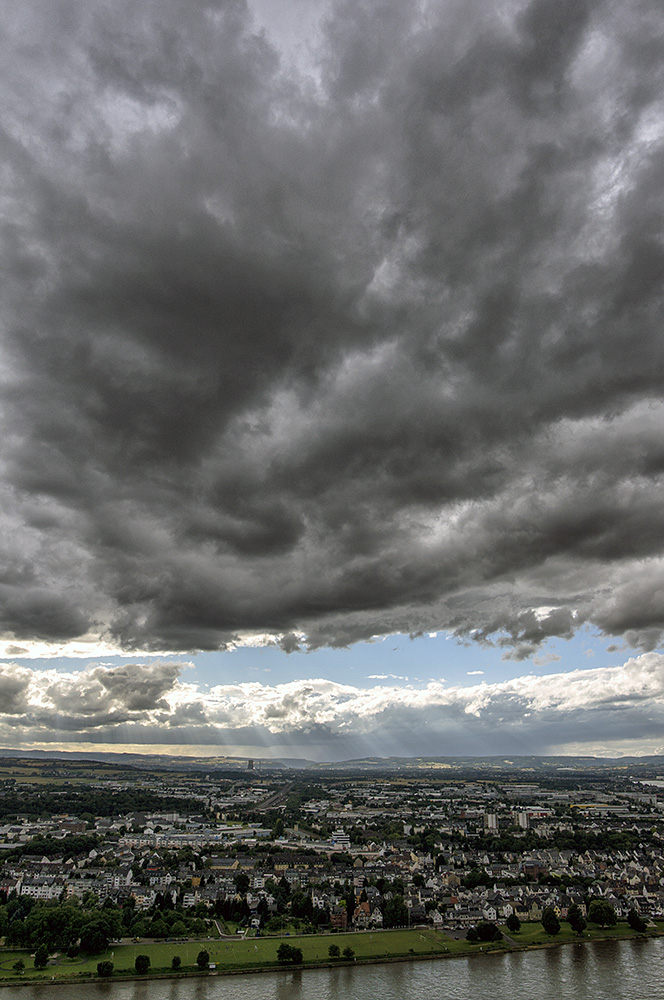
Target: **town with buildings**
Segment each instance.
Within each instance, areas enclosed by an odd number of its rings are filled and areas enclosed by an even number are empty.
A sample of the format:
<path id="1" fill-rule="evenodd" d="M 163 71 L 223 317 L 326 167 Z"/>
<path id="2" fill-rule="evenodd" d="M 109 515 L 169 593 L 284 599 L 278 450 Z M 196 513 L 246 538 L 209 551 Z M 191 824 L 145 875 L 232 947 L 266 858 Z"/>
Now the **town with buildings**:
<path id="1" fill-rule="evenodd" d="M 545 779 L 450 779 L 442 773 L 324 774 L 292 771 L 166 774 L 139 771 L 74 779 L 52 768 L 48 778 L 0 778 L 0 890 L 6 900 L 81 901 L 124 914 L 118 933 L 156 939 L 207 931 L 260 936 L 285 930 L 308 933 L 425 926 L 462 933 L 482 921 L 503 922 L 513 914 L 522 921 L 538 921 L 549 908 L 563 921 L 573 903 L 584 913 L 594 898 L 609 902 L 619 920 L 634 910 L 645 919 L 664 917 L 664 783 L 622 776 L 599 779 L 573 775 Z M 8 943 L 21 943 L 20 930 L 10 926 L 3 927 Z"/>

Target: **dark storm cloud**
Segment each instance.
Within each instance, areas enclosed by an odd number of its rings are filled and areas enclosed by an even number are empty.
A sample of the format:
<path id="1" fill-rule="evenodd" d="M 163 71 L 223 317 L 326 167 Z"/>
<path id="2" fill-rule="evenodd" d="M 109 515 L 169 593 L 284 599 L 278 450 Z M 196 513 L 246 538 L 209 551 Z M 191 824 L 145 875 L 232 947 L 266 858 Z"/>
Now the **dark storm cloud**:
<path id="1" fill-rule="evenodd" d="M 385 632 L 447 628 L 464 640 L 496 641 L 517 659 L 586 622 L 652 649 L 664 634 L 664 519 L 661 502 L 664 353 L 660 328 L 663 302 L 664 15 L 655 0 L 623 5 L 608 0 L 409 4 L 332 0 L 307 57 L 295 63 L 258 28 L 244 0 L 160 4 L 29 0 L 5 15 L 2 49 L 5 220 L 3 224 L 3 481 L 0 623 L 8 641 L 62 640 L 92 632 L 134 649 L 218 648 L 251 631 L 274 634 L 284 649 L 351 642 Z M 158 684 L 122 696 L 123 711 L 138 711 L 161 698 Z"/>

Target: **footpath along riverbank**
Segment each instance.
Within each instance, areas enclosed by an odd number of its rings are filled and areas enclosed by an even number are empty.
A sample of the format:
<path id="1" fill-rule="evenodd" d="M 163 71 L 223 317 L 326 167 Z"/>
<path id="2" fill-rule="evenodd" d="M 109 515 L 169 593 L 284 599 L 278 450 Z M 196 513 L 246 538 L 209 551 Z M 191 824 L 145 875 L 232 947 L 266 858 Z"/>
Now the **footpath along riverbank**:
<path id="1" fill-rule="evenodd" d="M 189 967 L 178 970 L 156 967 L 144 975 L 138 975 L 132 968 L 117 968 L 110 977 L 102 978 L 92 970 L 76 972 L 55 966 L 38 973 L 27 968 L 23 974 L 4 975 L 0 980 L 0 987 L 83 985 L 94 983 L 121 983 L 145 981 L 202 979 L 268 973 L 287 973 L 296 970 L 314 970 L 337 969 L 350 966 L 366 966 L 472 957 L 487 958 L 503 954 L 560 948 L 570 944 L 589 944 L 603 942 L 664 937 L 664 923 L 650 926 L 643 935 L 633 931 L 625 925 L 613 928 L 592 930 L 580 936 L 542 937 L 537 929 L 540 925 L 524 925 L 524 938 L 505 935 L 502 941 L 479 945 L 470 945 L 467 941 L 438 936 L 443 949 L 395 954 L 380 954 L 355 956 L 350 959 L 305 960 L 297 965 L 269 961 L 244 965 L 222 966 L 205 970 Z M 291 943 L 298 946 L 308 938 L 292 938 Z M 141 947 L 145 954 L 149 954 L 152 945 L 147 944 Z M 413 937 L 419 933 L 417 929 L 406 932 Z M 97 956 L 101 961 L 109 956 Z"/>

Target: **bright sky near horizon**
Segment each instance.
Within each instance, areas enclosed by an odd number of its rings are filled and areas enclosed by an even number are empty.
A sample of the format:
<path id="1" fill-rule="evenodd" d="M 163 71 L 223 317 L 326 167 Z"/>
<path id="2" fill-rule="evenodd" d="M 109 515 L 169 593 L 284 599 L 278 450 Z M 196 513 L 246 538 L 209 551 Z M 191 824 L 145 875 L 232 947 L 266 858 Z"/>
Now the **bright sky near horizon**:
<path id="1" fill-rule="evenodd" d="M 161 0 L 25 0 L 0 13 L 0 95 L 3 111 L 0 356 L 0 746 L 121 746 L 339 759 L 368 754 L 649 753 L 664 750 L 664 217 L 664 10 L 659 0 L 508 0 L 494 5 L 478 0 Z"/>

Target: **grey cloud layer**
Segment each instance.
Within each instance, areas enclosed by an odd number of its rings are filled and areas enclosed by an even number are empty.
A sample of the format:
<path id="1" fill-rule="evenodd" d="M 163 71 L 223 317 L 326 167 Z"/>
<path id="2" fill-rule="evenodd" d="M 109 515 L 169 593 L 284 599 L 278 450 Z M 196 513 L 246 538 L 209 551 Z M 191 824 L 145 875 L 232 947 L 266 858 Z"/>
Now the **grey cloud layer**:
<path id="1" fill-rule="evenodd" d="M 64 640 L 91 631 L 131 649 L 213 649 L 251 630 L 283 637 L 284 648 L 347 643 L 381 633 L 446 627 L 465 639 L 501 642 L 515 658 L 529 657 L 549 635 L 569 635 L 584 621 L 652 650 L 664 633 L 663 374 L 664 14 L 657 0 L 538 0 L 500 4 L 333 0 L 309 61 L 296 69 L 256 27 L 245 2 L 29 1 L 6 13 L 1 45 L 5 206 L 3 230 L 2 522 L 0 628 L 9 641 Z"/>
<path id="2" fill-rule="evenodd" d="M 620 666 L 538 676 L 527 675 L 499 683 L 453 688 L 434 680 L 423 687 L 397 686 L 387 678 L 369 689 L 322 679 L 301 680 L 272 686 L 253 682 L 219 685 L 205 691 L 180 676 L 184 665 L 162 662 L 112 667 L 96 666 L 72 675 L 7 665 L 0 669 L 0 743 L 64 743 L 198 745 L 245 748 L 252 755 L 262 751 L 286 755 L 288 747 L 307 757 L 336 760 L 372 753 L 386 755 L 423 754 L 557 753 L 573 747 L 588 753 L 618 752 L 628 742 L 633 751 L 660 752 L 664 718 L 664 655 L 648 652 Z"/>

